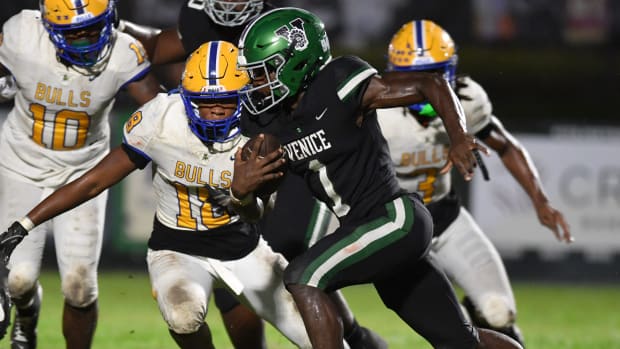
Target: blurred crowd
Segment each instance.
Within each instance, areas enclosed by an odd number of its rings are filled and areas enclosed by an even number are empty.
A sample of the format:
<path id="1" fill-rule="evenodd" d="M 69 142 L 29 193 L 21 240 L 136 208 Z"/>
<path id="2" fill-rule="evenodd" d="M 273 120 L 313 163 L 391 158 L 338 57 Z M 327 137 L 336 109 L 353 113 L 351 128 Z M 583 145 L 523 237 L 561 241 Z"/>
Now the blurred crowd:
<path id="1" fill-rule="evenodd" d="M 602 0 L 469 0 L 462 1 L 432 0 L 272 0 L 275 5 L 303 7 L 317 13 L 326 24 L 331 40 L 344 48 L 361 48 L 369 43 L 382 42 L 404 22 L 412 18 L 425 18 L 441 23 L 452 34 L 456 41 L 462 44 L 487 44 L 504 43 L 550 45 L 554 46 L 563 45 L 620 45 L 620 1 Z M 151 0 L 129 1 L 118 0 L 118 5 L 121 17 L 141 23 L 159 27 L 175 25 L 181 0 Z M 3 0 L 0 4 L 1 22 L 23 8 L 35 8 L 39 2 L 35 0 Z"/>

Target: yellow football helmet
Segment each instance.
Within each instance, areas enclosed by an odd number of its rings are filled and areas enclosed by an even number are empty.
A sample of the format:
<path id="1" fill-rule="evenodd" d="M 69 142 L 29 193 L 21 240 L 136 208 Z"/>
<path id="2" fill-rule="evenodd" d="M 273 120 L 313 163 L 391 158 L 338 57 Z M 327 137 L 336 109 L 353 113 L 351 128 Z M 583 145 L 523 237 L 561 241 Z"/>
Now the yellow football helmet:
<path id="1" fill-rule="evenodd" d="M 114 22 L 116 18 L 115 0 L 40 0 L 40 10 L 44 26 L 48 32 L 51 40 L 56 47 L 57 55 L 66 62 L 81 67 L 90 67 L 106 59 L 110 53 Z M 76 33 L 81 33 L 85 31 L 93 31 L 99 35 L 95 40 L 85 36 L 75 38 Z M 72 37 L 68 41 L 67 36 Z"/>
<path id="2" fill-rule="evenodd" d="M 248 84 L 250 80 L 246 72 L 237 70 L 237 61 L 238 49 L 231 43 L 224 41 L 212 41 L 203 44 L 191 54 L 186 63 L 181 82 L 180 91 L 192 131 L 204 142 L 226 142 L 240 133 L 239 127 L 241 108 L 238 91 Z M 232 99 L 237 103 L 237 109 L 230 117 L 222 120 L 210 120 L 202 119 L 198 112 L 196 102 L 205 101 L 225 100 Z"/>
<path id="3" fill-rule="evenodd" d="M 458 58 L 454 42 L 449 34 L 441 27 L 432 21 L 428 20 L 414 20 L 403 25 L 393 36 L 389 45 L 387 71 L 419 71 L 440 72 L 447 81 L 454 87 L 456 75 L 456 69 Z M 408 107 L 415 113 L 424 116 L 433 117 L 437 115 L 429 103 L 418 103 Z"/>
<path id="4" fill-rule="evenodd" d="M 448 81 L 453 82 L 454 80 L 457 62 L 456 48 L 454 42 L 449 34 L 441 27 L 432 21 L 428 20 L 415 20 L 405 24 L 395 33 L 390 42 L 388 50 L 388 70 L 407 71 L 442 71 Z"/>

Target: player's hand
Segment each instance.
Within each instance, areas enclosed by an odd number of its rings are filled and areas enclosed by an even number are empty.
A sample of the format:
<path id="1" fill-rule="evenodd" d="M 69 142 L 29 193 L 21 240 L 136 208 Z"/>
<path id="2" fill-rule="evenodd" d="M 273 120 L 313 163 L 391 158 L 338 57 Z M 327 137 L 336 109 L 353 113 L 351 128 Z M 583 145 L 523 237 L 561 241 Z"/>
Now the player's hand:
<path id="1" fill-rule="evenodd" d="M 469 135 L 465 135 L 453 143 L 450 148 L 448 156 L 448 162 L 440 172 L 443 173 L 447 172 L 453 165 L 461 173 L 466 181 L 470 181 L 473 177 L 474 170 L 477 166 L 476 158 L 473 151 L 477 149 L 488 155 L 488 149 L 484 146 L 477 142 L 475 138 Z"/>
<path id="2" fill-rule="evenodd" d="M 234 172 L 231 187 L 231 191 L 234 196 L 238 198 L 242 198 L 254 192 L 262 183 L 282 176 L 284 174 L 274 171 L 286 162 L 286 158 L 282 156 L 284 151 L 281 147 L 263 156 L 259 156 L 259 150 L 262 144 L 262 140 L 254 143 L 248 158 L 244 160 L 242 156 L 242 148 L 238 149 L 235 155 Z"/>
<path id="3" fill-rule="evenodd" d="M 8 230 L 0 234 L 0 262 L 5 265 L 7 264 L 12 253 L 15 248 L 28 234 L 27 230 L 18 222 L 16 220 L 8 229 Z"/>
<path id="4" fill-rule="evenodd" d="M 542 204 L 537 206 L 536 209 L 539 220 L 543 225 L 552 230 L 555 236 L 559 241 L 569 243 L 575 242 L 570 232 L 570 229 L 561 212 L 557 210 L 552 206 L 546 202 Z"/>

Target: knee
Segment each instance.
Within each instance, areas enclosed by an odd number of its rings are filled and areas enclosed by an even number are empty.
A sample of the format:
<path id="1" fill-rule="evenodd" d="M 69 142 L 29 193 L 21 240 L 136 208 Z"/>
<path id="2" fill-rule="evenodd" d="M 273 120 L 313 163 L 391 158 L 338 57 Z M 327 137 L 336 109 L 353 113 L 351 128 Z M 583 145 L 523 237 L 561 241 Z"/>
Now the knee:
<path id="1" fill-rule="evenodd" d="M 22 296 L 30 291 L 34 289 L 37 281 L 38 274 L 36 266 L 32 264 L 28 263 L 24 263 L 17 265 L 13 266 L 9 274 L 8 279 L 8 285 L 9 293 L 12 298 L 18 298 Z"/>
<path id="2" fill-rule="evenodd" d="M 157 297 L 162 314 L 170 330 L 178 334 L 189 334 L 197 332 L 204 322 L 207 307 L 205 294 L 196 289 L 192 289 L 188 286 L 180 285 L 173 285 L 168 291 Z"/>
<path id="3" fill-rule="evenodd" d="M 98 287 L 95 272 L 89 272 L 87 267 L 82 266 L 66 272 L 61 281 L 63 294 L 67 303 L 76 308 L 84 308 L 90 305 L 97 300 L 98 294 Z"/>
<path id="4" fill-rule="evenodd" d="M 503 328 L 511 326 L 515 322 L 516 314 L 516 310 L 513 304 L 509 298 L 500 294 L 487 294 L 481 298 L 480 304 L 478 306 L 480 314 L 487 323 L 493 328 Z"/>

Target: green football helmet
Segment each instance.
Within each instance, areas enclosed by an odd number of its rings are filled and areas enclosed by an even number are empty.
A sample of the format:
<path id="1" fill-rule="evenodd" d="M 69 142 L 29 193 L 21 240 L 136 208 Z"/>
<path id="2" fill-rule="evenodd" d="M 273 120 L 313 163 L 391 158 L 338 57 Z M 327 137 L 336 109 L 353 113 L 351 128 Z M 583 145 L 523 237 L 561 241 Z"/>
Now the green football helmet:
<path id="1" fill-rule="evenodd" d="M 296 8 L 288 7 L 275 9 L 265 13 L 251 23 L 244 29 L 239 42 L 239 50 L 238 65 L 241 70 L 247 70 L 253 83 L 240 91 L 243 102 L 249 112 L 256 115 L 271 108 L 287 98 L 297 96 L 307 85 L 312 78 L 331 58 L 330 48 L 323 22 L 317 17 L 308 11 Z"/>

